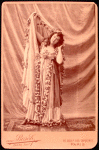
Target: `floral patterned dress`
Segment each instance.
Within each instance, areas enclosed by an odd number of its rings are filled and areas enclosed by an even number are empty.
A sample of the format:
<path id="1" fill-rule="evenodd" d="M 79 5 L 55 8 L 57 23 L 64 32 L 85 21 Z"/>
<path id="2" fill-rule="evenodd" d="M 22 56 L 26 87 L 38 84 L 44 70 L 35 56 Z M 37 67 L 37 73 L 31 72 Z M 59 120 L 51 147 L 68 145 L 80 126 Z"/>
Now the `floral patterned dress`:
<path id="1" fill-rule="evenodd" d="M 51 49 L 51 47 L 49 46 L 45 47 L 42 47 L 40 55 L 41 55 L 40 63 L 41 61 L 40 68 L 40 85 L 41 101 L 41 105 L 40 109 L 41 117 L 42 124 L 49 124 L 54 123 L 56 124 L 61 122 L 61 118 L 62 118 L 60 106 L 62 105 L 62 102 L 60 88 L 60 74 L 59 65 L 56 61 L 57 51 L 54 50 L 56 49 Z"/>
<path id="2" fill-rule="evenodd" d="M 40 57 L 35 65 L 36 75 L 35 74 L 36 78 L 35 84 L 36 82 L 35 93 L 35 100 L 34 107 L 30 109 L 28 109 L 27 116 L 28 119 L 31 113 L 29 112 L 33 112 L 32 115 L 32 122 L 35 124 L 40 124 L 45 126 L 46 125 L 50 126 L 62 124 L 65 120 L 64 120 L 62 115 L 61 113 L 62 97 L 61 99 L 62 90 L 61 92 L 62 82 L 62 71 L 64 70 L 60 70 L 61 66 L 60 68 L 61 65 L 58 64 L 56 60 L 57 55 L 57 51 L 56 49 L 52 49 L 50 46 L 44 47 L 46 46 L 43 46 L 40 51 Z M 34 111 L 31 110 L 35 109 L 34 110 Z"/>

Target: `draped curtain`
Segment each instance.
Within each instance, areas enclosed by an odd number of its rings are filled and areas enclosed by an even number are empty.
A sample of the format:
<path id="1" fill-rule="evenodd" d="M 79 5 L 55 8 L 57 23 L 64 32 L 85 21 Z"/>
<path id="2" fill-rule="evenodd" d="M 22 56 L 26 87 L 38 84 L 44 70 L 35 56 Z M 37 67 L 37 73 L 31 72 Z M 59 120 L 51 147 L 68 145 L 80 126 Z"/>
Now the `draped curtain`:
<path id="1" fill-rule="evenodd" d="M 22 67 L 22 63 L 24 56 L 25 41 L 24 36 L 25 38 L 25 32 L 27 21 L 29 17 L 34 11 L 38 13 L 43 19 L 47 21 L 49 25 L 55 28 L 60 28 L 64 35 L 65 45 L 64 49 L 65 59 L 64 68 L 65 66 L 65 73 L 63 89 L 63 103 L 61 108 L 62 112 L 66 117 L 81 116 L 91 116 L 95 114 L 95 55 L 95 50 L 96 52 L 95 45 L 95 31 L 96 33 L 95 24 L 95 18 L 96 20 L 95 11 L 95 5 L 86 3 L 87 4 L 77 3 L 56 3 L 52 2 L 44 3 L 41 2 L 37 3 L 12 3 L 12 4 L 4 2 L 2 8 L 3 17 L 2 22 L 3 26 L 2 27 L 2 33 L 3 37 L 2 41 L 3 49 L 2 47 L 3 59 L 3 103 L 4 117 L 24 117 L 26 113 L 26 109 L 23 107 L 22 96 L 22 84 L 21 86 L 23 68 Z"/>

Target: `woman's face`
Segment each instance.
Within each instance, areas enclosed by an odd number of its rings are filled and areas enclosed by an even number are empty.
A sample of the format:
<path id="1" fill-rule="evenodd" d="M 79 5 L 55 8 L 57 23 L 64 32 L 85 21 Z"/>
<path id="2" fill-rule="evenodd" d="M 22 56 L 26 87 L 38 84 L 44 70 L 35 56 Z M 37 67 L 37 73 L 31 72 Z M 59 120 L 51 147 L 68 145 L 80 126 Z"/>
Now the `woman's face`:
<path id="1" fill-rule="evenodd" d="M 60 39 L 60 38 L 57 34 L 56 32 L 51 38 L 50 41 L 51 44 L 54 45 L 58 43 Z"/>

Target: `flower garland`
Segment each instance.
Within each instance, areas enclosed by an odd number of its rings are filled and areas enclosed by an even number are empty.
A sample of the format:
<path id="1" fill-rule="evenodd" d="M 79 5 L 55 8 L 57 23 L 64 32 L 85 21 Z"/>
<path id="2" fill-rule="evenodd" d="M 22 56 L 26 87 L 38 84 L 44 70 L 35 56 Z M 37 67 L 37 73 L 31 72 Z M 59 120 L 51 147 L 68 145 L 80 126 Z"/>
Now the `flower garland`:
<path id="1" fill-rule="evenodd" d="M 41 101 L 41 117 L 43 117 L 46 111 L 46 110 L 48 99 L 50 88 L 51 82 L 51 78 L 53 66 L 53 62 L 51 60 L 51 62 L 48 66 L 46 72 L 45 84 L 44 95 Z"/>
<path id="2" fill-rule="evenodd" d="M 37 116 L 38 120 L 39 122 L 40 120 L 40 112 L 41 102 L 40 89 L 40 56 L 38 53 L 35 57 L 35 115 Z"/>
<path id="3" fill-rule="evenodd" d="M 64 64 L 65 58 L 63 48 L 62 51 L 63 61 L 61 65 L 60 63 L 60 72 L 61 78 L 60 87 L 60 91 L 61 97 L 62 95 L 63 83 L 65 73 Z M 62 100 L 62 96 L 61 98 Z"/>
<path id="4" fill-rule="evenodd" d="M 40 56 L 38 56 L 40 55 L 36 56 L 35 65 L 35 114 L 39 120 L 40 122 L 42 119 L 42 118 L 44 115 L 46 111 L 46 110 L 48 99 L 50 89 L 51 79 L 53 64 L 52 60 L 51 62 L 47 67 L 46 73 L 45 84 L 44 95 L 42 99 L 41 100 L 40 89 Z"/>
<path id="5" fill-rule="evenodd" d="M 30 30 L 29 27 L 31 23 L 31 19 L 29 18 L 27 21 L 25 32 L 25 46 L 28 41 L 29 43 L 29 34 Z"/>

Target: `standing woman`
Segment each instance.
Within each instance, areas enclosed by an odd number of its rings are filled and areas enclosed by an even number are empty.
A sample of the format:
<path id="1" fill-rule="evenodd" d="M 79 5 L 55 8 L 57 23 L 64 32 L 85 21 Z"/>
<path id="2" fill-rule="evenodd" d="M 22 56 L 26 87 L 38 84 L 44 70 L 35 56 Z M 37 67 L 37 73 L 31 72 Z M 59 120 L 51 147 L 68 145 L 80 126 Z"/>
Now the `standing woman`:
<path id="1" fill-rule="evenodd" d="M 36 34 L 38 40 L 40 44 L 39 62 L 40 62 L 38 67 L 40 68 L 39 71 L 40 72 L 36 75 L 40 77 L 39 84 L 35 82 L 36 83 L 35 94 L 34 109 L 35 110 L 31 111 L 32 114 L 30 114 L 30 109 L 28 107 L 25 120 L 23 124 L 30 124 L 28 123 L 35 124 L 40 124 L 43 126 L 50 126 L 62 124 L 64 121 L 64 120 L 61 113 L 62 97 L 61 98 L 62 75 L 63 60 L 63 48 L 62 50 L 63 41 L 64 41 L 62 32 L 58 31 L 60 32 L 54 32 L 47 38 L 42 38 L 37 31 Z M 38 94 L 39 92 L 40 97 L 38 99 Z M 39 91 L 38 92 L 38 87 L 39 87 Z"/>

